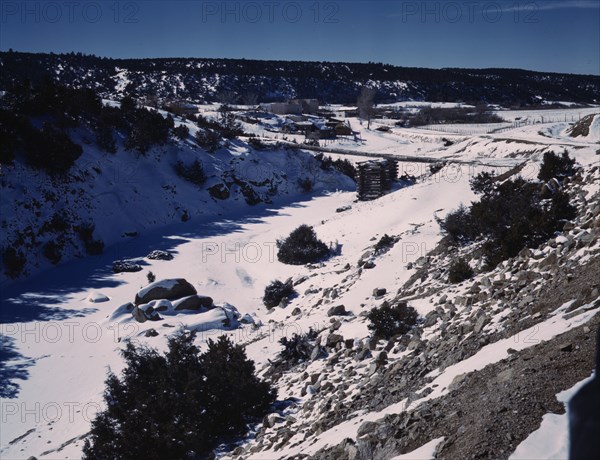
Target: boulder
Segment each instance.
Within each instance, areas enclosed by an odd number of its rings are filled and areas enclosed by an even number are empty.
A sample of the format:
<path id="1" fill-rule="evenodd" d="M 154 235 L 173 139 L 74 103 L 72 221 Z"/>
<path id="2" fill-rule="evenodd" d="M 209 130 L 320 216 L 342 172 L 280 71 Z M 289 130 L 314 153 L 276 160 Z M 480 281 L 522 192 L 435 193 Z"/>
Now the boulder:
<path id="1" fill-rule="evenodd" d="M 152 306 L 148 304 L 145 304 L 139 307 L 138 306 L 134 307 L 131 313 L 134 319 L 138 322 L 143 323 L 147 321 L 158 321 L 162 319 L 158 313 L 154 310 Z"/>
<path id="2" fill-rule="evenodd" d="M 474 332 L 478 334 L 479 334 L 487 323 L 489 321 L 487 316 L 485 315 L 481 315 L 476 321 L 474 327 Z"/>
<path id="3" fill-rule="evenodd" d="M 337 305 L 339 306 L 332 307 L 328 310 L 328 314 L 327 312 L 328 317 L 335 316 L 339 316 L 346 315 L 347 313 L 344 305 Z"/>
<path id="4" fill-rule="evenodd" d="M 154 300 L 148 303 L 149 306 L 151 306 L 153 311 L 158 312 L 164 312 L 169 313 L 173 312 L 174 308 L 172 303 L 168 300 L 164 299 L 159 299 L 161 300 Z M 138 306 L 143 309 L 143 305 Z"/>
<path id="5" fill-rule="evenodd" d="M 212 197 L 219 200 L 223 200 L 228 199 L 230 195 L 230 191 L 228 187 L 224 184 L 223 183 L 219 183 L 210 187 L 207 189 L 211 197 Z"/>
<path id="6" fill-rule="evenodd" d="M 326 343 L 327 348 L 328 347 L 334 347 L 339 343 L 344 341 L 344 339 L 342 335 L 332 333 L 328 335 Z"/>
<path id="7" fill-rule="evenodd" d="M 152 283 L 142 289 L 136 294 L 135 303 L 137 305 L 144 304 L 154 300 L 162 299 L 175 300 L 185 297 L 195 295 L 197 294 L 196 289 L 188 282 L 184 279 L 166 279 Z"/>
<path id="8" fill-rule="evenodd" d="M 372 433 L 376 431 L 379 425 L 375 422 L 369 421 L 367 421 L 362 423 L 358 429 L 357 434 L 358 438 L 363 436 Z"/>
<path id="9" fill-rule="evenodd" d="M 197 311 L 203 309 L 210 309 L 214 308 L 213 299 L 210 297 L 196 294 L 182 298 L 173 303 L 174 308 L 176 311 L 183 310 L 192 310 Z"/>
<path id="10" fill-rule="evenodd" d="M 95 292 L 92 292 L 88 295 L 87 300 L 92 303 L 100 303 L 105 302 L 110 300 L 109 297 L 99 292 L 93 291 Z"/>
<path id="11" fill-rule="evenodd" d="M 115 309 L 113 313 L 109 316 L 109 321 L 113 321 L 125 314 L 131 314 L 133 310 L 135 307 L 133 303 L 129 302 L 129 303 L 124 304 Z"/>
<path id="12" fill-rule="evenodd" d="M 280 416 L 280 415 L 276 413 L 272 413 L 267 415 L 263 418 L 263 427 L 266 428 L 272 428 L 277 424 L 281 423 L 285 421 L 285 419 Z"/>
<path id="13" fill-rule="evenodd" d="M 379 297 L 383 296 L 387 293 L 387 289 L 385 288 L 375 288 L 373 291 L 373 296 L 375 297 Z"/>
<path id="14" fill-rule="evenodd" d="M 131 272 L 137 272 L 142 270 L 142 267 L 138 264 L 127 261 L 122 260 L 113 262 L 112 268 L 114 273 Z"/>
<path id="15" fill-rule="evenodd" d="M 166 251 L 160 250 L 154 250 L 148 254 L 146 258 L 153 260 L 163 260 L 168 261 L 173 259 L 173 255 L 170 253 Z"/>
<path id="16" fill-rule="evenodd" d="M 240 320 L 240 323 L 245 324 L 256 324 L 254 317 L 249 314 L 244 314 Z"/>

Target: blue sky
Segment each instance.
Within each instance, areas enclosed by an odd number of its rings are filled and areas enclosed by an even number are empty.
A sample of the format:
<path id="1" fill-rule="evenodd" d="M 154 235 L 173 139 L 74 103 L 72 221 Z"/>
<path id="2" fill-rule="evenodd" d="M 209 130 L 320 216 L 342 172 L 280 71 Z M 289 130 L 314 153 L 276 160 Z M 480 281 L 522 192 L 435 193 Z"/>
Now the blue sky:
<path id="1" fill-rule="evenodd" d="M 204 1 L 200 0 L 172 1 L 151 0 L 91 1 L 82 0 L 24 1 L 1 0 L 0 5 L 0 49 L 39 52 L 81 52 L 112 57 L 223 57 L 257 59 L 312 60 L 363 62 L 382 62 L 403 66 L 442 68 L 447 67 L 505 67 L 547 71 L 600 75 L 600 2 L 595 0 L 540 0 L 534 1 L 500 0 L 415 1 L 411 0 L 366 1 L 358 0 L 323 1 L 309 0 Z"/>

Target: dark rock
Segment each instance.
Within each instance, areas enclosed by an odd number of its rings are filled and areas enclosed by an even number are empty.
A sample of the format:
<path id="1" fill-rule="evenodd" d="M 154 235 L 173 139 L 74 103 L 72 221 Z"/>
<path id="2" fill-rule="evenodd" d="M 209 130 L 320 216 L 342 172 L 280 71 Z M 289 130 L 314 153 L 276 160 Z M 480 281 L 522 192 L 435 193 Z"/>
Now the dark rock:
<path id="1" fill-rule="evenodd" d="M 380 297 L 386 294 L 387 292 L 388 291 L 384 288 L 375 288 L 373 291 L 373 296 L 376 297 Z"/>
<path id="2" fill-rule="evenodd" d="M 327 338 L 326 345 L 328 347 L 333 347 L 338 344 L 336 343 L 343 342 L 344 340 L 343 336 L 337 334 L 329 334 Z"/>
<path id="3" fill-rule="evenodd" d="M 230 196 L 230 191 L 228 187 L 224 184 L 223 183 L 219 183 L 210 187 L 207 189 L 211 197 L 216 198 L 214 199 L 224 200 L 229 198 Z"/>
<path id="4" fill-rule="evenodd" d="M 368 421 L 361 424 L 357 432 L 358 437 L 361 437 L 368 434 L 372 433 L 376 431 L 379 425 L 376 422 Z"/>
<path id="5" fill-rule="evenodd" d="M 147 330 L 144 335 L 146 336 L 144 337 L 155 337 L 159 335 L 159 334 L 156 330 L 152 328 L 152 329 Z"/>
<path id="6" fill-rule="evenodd" d="M 564 352 L 571 352 L 573 349 L 573 344 L 572 346 L 571 342 L 560 347 L 560 350 Z"/>
<path id="7" fill-rule="evenodd" d="M 339 316 L 346 315 L 347 313 L 344 305 L 339 305 L 329 309 L 327 314 L 329 317 L 334 316 Z"/>
<path id="8" fill-rule="evenodd" d="M 153 300 L 163 299 L 174 300 L 189 296 L 196 295 L 197 293 L 196 289 L 188 282 L 184 279 L 167 279 L 152 283 L 137 293 L 134 304 L 138 305 L 147 303 Z"/>
<path id="9" fill-rule="evenodd" d="M 192 296 L 185 297 L 173 303 L 174 309 L 177 310 L 193 310 L 195 311 L 203 309 L 201 308 L 210 309 L 214 308 L 213 300 L 211 297 L 199 295 L 190 295 Z"/>
<path id="10" fill-rule="evenodd" d="M 147 258 L 153 260 L 163 260 L 168 261 L 173 259 L 173 255 L 170 253 L 166 251 L 160 250 L 154 250 L 147 255 Z"/>
<path id="11" fill-rule="evenodd" d="M 112 267 L 114 273 L 131 272 L 138 272 L 142 270 L 142 267 L 138 264 L 127 261 L 114 261 Z"/>

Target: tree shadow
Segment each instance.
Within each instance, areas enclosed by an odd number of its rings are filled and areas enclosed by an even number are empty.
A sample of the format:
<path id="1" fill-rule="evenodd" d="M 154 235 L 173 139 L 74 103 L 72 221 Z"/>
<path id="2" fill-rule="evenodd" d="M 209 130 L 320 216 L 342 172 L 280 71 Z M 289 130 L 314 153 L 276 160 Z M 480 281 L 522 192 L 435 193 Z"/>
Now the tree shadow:
<path id="1" fill-rule="evenodd" d="M 4 335 L 0 333 L 0 398 L 14 398 L 18 396 L 19 390 L 19 385 L 13 380 L 26 380 L 29 374 L 27 368 L 33 364 L 28 361 L 15 350 L 14 343 L 15 339 Z"/>

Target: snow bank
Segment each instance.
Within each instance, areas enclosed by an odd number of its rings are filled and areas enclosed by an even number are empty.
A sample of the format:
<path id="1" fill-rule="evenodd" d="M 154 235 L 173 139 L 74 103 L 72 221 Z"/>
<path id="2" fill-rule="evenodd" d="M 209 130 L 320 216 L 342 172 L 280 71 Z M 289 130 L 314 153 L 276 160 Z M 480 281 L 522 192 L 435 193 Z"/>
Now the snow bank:
<path id="1" fill-rule="evenodd" d="M 392 458 L 391 460 L 433 460 L 435 457 L 435 451 L 438 445 L 446 438 L 441 437 L 433 440 L 429 442 L 417 449 L 409 453 L 397 456 Z"/>

